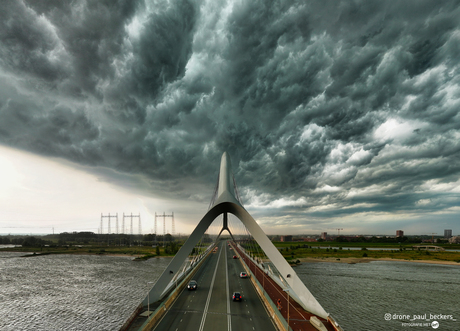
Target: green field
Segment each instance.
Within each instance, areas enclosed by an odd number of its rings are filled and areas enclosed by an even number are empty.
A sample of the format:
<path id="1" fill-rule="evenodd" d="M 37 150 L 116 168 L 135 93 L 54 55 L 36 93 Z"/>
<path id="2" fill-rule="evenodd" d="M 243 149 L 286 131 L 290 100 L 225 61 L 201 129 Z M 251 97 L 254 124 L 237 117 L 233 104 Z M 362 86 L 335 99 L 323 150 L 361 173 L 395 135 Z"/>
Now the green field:
<path id="1" fill-rule="evenodd" d="M 382 244 L 364 245 L 360 243 L 331 243 L 333 242 L 310 245 L 309 242 L 306 249 L 303 244 L 283 242 L 274 242 L 275 246 L 279 248 L 283 256 L 289 261 L 295 261 L 301 258 L 314 258 L 319 259 L 334 258 L 338 259 L 347 258 L 361 258 L 365 257 L 378 259 L 382 258 L 386 258 L 408 260 L 416 260 L 451 261 L 460 263 L 460 252 L 439 251 L 439 252 L 419 250 L 411 250 L 413 244 L 403 246 L 391 244 Z M 361 247 L 361 250 L 351 250 L 346 247 Z M 367 250 L 370 248 L 387 248 L 384 250 Z M 448 248 L 455 249 L 454 245 L 450 245 Z M 323 247 L 340 247 L 338 248 L 318 248 Z M 386 249 L 393 248 L 390 250 Z"/>

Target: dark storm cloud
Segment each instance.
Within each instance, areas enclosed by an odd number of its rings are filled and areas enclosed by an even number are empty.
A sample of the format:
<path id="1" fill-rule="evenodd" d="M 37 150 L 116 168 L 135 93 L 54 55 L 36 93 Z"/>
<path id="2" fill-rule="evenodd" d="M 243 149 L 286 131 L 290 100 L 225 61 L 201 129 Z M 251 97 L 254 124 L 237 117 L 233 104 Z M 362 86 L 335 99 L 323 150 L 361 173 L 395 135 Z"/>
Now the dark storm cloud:
<path id="1" fill-rule="evenodd" d="M 208 194 L 200 189 L 209 185 L 210 196 L 222 151 L 228 151 L 232 157 L 235 175 L 245 202 L 256 209 L 263 206 L 273 215 L 305 213 L 318 218 L 370 212 L 441 211 L 459 207 L 457 184 L 460 168 L 459 101 L 460 1 L 308 1 L 255 1 L 235 3 L 224 1 L 83 1 L 66 2 L 9 1 L 0 12 L 0 140 L 4 144 L 46 155 L 60 156 L 76 162 L 144 175 L 154 190 L 167 190 L 173 195 L 201 200 Z M 331 207 L 319 211 L 313 208 L 319 205 Z"/>

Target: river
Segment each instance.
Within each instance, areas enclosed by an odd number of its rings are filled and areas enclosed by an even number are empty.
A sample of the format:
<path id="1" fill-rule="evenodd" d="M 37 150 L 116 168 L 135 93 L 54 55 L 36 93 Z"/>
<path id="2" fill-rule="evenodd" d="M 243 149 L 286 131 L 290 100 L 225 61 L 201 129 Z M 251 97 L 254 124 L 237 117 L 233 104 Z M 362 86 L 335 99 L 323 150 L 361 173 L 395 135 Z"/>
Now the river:
<path id="1" fill-rule="evenodd" d="M 37 257 L 21 258 L 19 253 L 0 252 L 0 331 L 41 330 L 45 331 L 82 330 L 117 330 L 145 296 L 147 292 L 147 282 L 156 280 L 169 262 L 169 258 L 157 258 L 135 263 L 130 257 L 97 256 L 93 255 L 50 255 Z M 299 276 L 326 310 L 331 313 L 346 331 L 363 330 L 382 330 L 386 331 L 410 329 L 415 326 L 403 326 L 407 321 L 395 315 L 429 315 L 451 315 L 456 321 L 437 318 L 440 330 L 460 330 L 460 316 L 458 300 L 460 296 L 460 266 L 450 266 L 404 262 L 372 262 L 356 264 L 334 263 L 305 263 L 295 268 Z M 390 314 L 391 319 L 385 320 L 385 314 Z"/>

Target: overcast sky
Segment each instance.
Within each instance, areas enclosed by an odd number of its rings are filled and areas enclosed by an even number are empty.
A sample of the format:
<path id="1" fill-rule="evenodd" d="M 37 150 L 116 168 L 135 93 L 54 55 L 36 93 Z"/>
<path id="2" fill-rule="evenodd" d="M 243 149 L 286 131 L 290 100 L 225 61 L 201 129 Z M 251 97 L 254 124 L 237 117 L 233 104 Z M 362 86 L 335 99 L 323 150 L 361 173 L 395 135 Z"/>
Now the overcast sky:
<path id="1" fill-rule="evenodd" d="M 175 212 L 176 232 L 190 232 L 206 211 L 215 186 L 221 154 L 226 150 L 231 156 L 235 178 L 245 206 L 268 234 L 328 233 L 361 234 L 394 234 L 398 228 L 409 234 L 443 233 L 444 228 L 459 234 L 460 208 L 460 1 L 215 1 L 99 1 L 9 0 L 1 3 L 0 19 L 0 233 L 27 232 L 98 231 L 101 214 L 141 214 L 143 232 L 151 231 L 155 213 Z"/>

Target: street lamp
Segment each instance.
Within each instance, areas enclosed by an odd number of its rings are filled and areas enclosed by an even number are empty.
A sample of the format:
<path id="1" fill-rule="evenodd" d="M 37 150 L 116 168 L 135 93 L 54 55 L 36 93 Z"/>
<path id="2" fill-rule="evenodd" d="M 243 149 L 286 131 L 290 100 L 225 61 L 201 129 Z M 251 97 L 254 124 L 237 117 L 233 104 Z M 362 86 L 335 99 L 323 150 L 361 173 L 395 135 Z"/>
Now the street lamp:
<path id="1" fill-rule="evenodd" d="M 149 304 L 150 304 L 149 296 L 150 292 L 149 285 L 147 285 L 148 287 L 148 313 L 147 318 L 149 318 L 150 314 Z M 152 284 L 155 282 L 149 282 L 146 284 Z"/>

